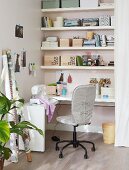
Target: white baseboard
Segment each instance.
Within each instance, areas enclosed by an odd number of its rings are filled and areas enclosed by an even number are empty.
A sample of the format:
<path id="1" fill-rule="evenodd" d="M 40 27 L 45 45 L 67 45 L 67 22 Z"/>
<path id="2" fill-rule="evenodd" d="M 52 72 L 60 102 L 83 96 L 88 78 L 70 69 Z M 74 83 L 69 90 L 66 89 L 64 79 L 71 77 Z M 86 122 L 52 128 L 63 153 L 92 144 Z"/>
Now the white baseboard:
<path id="1" fill-rule="evenodd" d="M 67 131 L 73 131 L 73 127 L 68 125 L 60 124 L 61 123 L 53 124 L 51 123 L 46 125 L 46 130 L 52 130 Z M 85 126 L 81 126 L 77 127 L 77 131 L 82 132 L 89 132 L 98 133 L 102 133 L 102 127 L 89 125 L 83 125 Z"/>

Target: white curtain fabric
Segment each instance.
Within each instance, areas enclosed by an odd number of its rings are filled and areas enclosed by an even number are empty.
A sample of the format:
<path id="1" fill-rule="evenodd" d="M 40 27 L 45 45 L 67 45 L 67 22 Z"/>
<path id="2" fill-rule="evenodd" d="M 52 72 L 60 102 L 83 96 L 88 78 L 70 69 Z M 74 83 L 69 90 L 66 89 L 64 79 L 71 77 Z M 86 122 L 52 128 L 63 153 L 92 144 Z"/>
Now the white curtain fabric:
<path id="1" fill-rule="evenodd" d="M 116 4 L 115 13 L 116 21 L 115 44 L 115 75 L 116 103 L 116 108 L 115 112 L 116 116 L 115 115 L 116 131 L 115 142 L 115 146 L 122 146 L 129 147 L 129 1 L 127 0 L 116 0 Z"/>

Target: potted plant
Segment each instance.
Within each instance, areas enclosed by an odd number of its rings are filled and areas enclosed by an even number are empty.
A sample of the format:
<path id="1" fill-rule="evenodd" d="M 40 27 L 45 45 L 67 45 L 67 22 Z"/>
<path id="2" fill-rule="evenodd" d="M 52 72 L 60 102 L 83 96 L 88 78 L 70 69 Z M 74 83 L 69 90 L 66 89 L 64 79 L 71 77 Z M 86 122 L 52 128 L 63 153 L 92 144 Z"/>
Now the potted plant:
<path id="1" fill-rule="evenodd" d="M 4 160 L 7 159 L 5 160 L 9 159 L 9 158 L 11 154 L 11 150 L 7 147 L 6 146 L 7 143 L 10 139 L 10 135 L 11 133 L 15 133 L 22 136 L 24 134 L 23 132 L 25 128 L 37 130 L 42 136 L 43 134 L 42 130 L 38 128 L 34 125 L 27 121 L 23 121 L 18 123 L 13 122 L 15 121 L 8 122 L 7 118 L 8 114 L 12 114 L 10 112 L 14 109 L 16 109 L 16 102 L 23 103 L 24 103 L 24 101 L 23 99 L 15 100 L 9 100 L 5 95 L 0 92 L 0 170 L 4 170 L 3 169 Z"/>

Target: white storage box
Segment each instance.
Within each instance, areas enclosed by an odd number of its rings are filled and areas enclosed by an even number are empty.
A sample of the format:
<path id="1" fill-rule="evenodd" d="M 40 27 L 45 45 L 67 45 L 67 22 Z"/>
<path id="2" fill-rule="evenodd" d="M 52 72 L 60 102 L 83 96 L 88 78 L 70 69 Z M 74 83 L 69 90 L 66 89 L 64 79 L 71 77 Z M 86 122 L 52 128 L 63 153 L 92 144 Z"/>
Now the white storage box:
<path id="1" fill-rule="evenodd" d="M 98 7 L 99 4 L 99 0 L 80 0 L 80 7 L 83 8 L 93 8 Z"/>
<path id="2" fill-rule="evenodd" d="M 108 98 L 113 97 L 115 96 L 114 89 L 114 88 L 105 87 L 101 87 L 101 96 L 104 97 L 110 97 Z"/>

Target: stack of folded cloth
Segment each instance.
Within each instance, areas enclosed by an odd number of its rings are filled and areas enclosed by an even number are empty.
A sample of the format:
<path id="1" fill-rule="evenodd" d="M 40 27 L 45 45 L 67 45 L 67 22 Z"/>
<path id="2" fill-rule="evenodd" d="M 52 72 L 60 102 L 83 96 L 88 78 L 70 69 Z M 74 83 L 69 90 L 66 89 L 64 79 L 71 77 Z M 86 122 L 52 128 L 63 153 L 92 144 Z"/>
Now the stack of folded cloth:
<path id="1" fill-rule="evenodd" d="M 42 47 L 50 47 L 55 48 L 53 47 L 58 47 L 58 38 L 56 37 L 47 37 L 45 42 L 44 40 L 42 43 Z"/>

